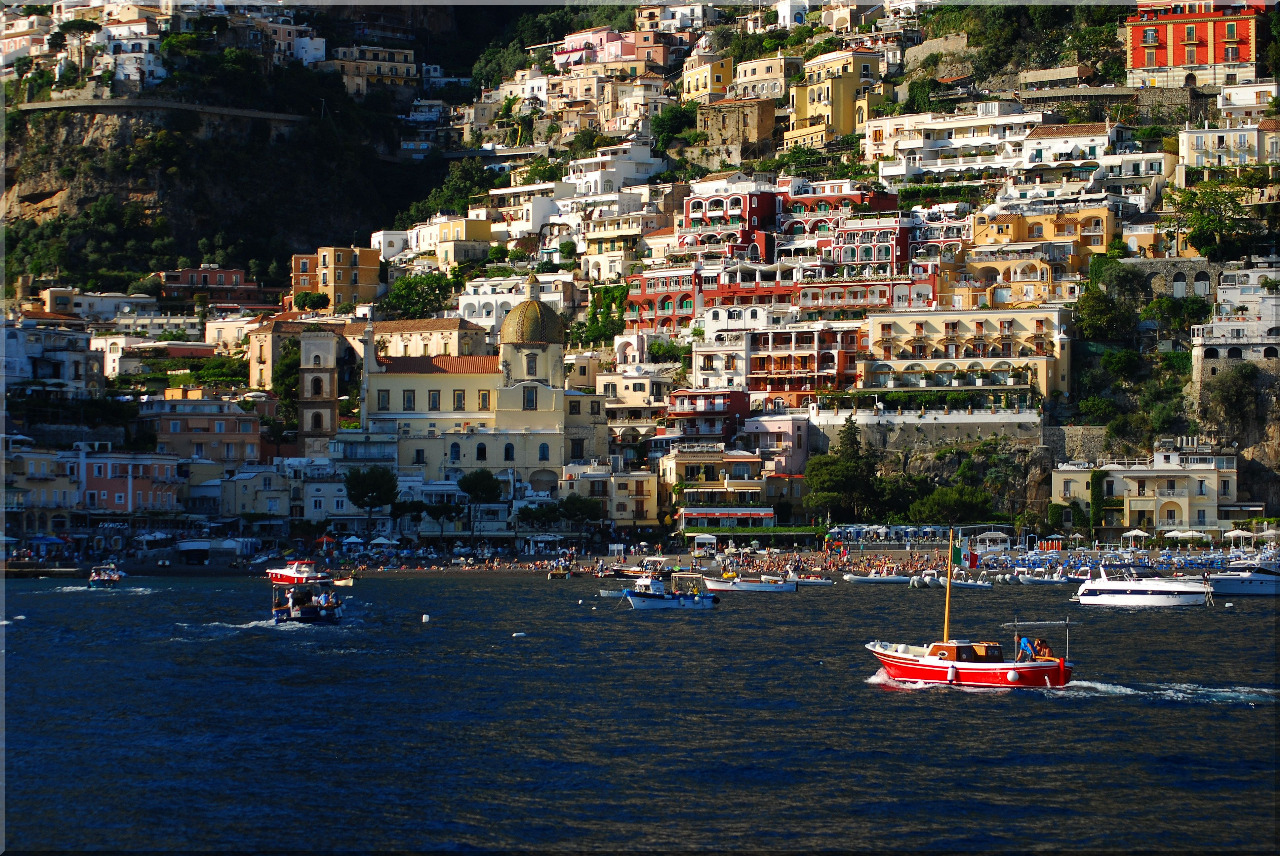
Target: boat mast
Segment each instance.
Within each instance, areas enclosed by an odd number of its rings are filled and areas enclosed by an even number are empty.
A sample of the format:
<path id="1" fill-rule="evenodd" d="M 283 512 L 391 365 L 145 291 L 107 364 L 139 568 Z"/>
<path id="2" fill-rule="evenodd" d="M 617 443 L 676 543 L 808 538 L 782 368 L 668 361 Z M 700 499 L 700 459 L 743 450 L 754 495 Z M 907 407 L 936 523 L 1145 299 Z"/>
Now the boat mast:
<path id="1" fill-rule="evenodd" d="M 943 642 L 950 640 L 949 631 L 949 613 L 950 609 L 952 565 L 954 545 L 954 527 L 949 530 L 949 541 L 948 552 L 946 562 L 946 592 L 944 616 L 944 625 Z"/>

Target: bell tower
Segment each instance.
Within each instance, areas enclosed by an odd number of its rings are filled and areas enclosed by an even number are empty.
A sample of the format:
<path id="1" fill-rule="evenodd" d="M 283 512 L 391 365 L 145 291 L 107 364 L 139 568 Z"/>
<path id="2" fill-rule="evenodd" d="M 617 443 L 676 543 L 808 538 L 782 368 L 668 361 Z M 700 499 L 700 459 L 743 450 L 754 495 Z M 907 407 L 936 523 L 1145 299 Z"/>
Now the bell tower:
<path id="1" fill-rule="evenodd" d="M 303 454 L 309 457 L 323 457 L 328 455 L 328 442 L 335 436 L 338 426 L 337 362 L 339 337 L 330 331 L 314 331 L 300 333 L 299 400 L 298 405 L 299 433 Z"/>

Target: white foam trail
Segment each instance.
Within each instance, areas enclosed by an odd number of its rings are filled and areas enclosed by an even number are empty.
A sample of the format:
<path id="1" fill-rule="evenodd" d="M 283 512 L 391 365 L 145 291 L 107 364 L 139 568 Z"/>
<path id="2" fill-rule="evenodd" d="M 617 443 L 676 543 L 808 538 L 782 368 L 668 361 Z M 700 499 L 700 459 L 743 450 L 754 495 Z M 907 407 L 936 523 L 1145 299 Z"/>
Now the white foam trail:
<path id="1" fill-rule="evenodd" d="M 0 626 L 11 625 L 13 621 L 5 620 L 0 620 Z"/>
<path id="2" fill-rule="evenodd" d="M 23 615 L 17 615 L 13 617 L 13 620 L 17 621 L 18 620 L 25 620 L 27 616 Z"/>

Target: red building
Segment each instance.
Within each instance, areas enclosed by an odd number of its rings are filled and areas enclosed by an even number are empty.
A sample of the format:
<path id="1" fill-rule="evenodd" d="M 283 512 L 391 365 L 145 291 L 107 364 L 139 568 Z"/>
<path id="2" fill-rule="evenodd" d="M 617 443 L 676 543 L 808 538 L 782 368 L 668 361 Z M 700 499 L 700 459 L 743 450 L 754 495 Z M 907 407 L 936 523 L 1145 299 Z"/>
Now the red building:
<path id="1" fill-rule="evenodd" d="M 681 389 L 670 393 L 667 414 L 668 426 L 687 440 L 712 443 L 729 442 L 750 417 L 750 400 L 747 391 L 720 389 Z"/>
<path id="2" fill-rule="evenodd" d="M 246 306 L 279 306 L 282 295 L 290 290 L 286 287 L 265 286 L 251 280 L 244 269 L 223 269 L 216 265 L 204 265 L 196 268 L 156 272 L 162 283 L 162 296 L 168 298 L 181 298 L 193 302 L 198 294 L 206 296 L 210 305 L 231 304 Z"/>
<path id="3" fill-rule="evenodd" d="M 1258 49 L 1259 26 L 1265 26 L 1266 0 L 1199 0 L 1195 2 L 1176 2 L 1172 0 L 1138 0 L 1137 13 L 1125 20 L 1124 33 L 1129 86 L 1170 87 L 1231 85 L 1258 78 Z"/>

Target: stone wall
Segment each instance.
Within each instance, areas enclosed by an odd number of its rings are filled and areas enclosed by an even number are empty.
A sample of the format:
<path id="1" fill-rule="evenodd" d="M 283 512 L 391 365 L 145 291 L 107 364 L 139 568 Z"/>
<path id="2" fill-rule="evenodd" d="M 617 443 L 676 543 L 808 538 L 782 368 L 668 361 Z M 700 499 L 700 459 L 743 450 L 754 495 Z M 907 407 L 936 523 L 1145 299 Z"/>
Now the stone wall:
<path id="1" fill-rule="evenodd" d="M 1041 444 L 1041 415 L 1035 410 L 999 410 L 993 414 L 989 410 L 953 411 L 947 414 L 939 410 L 926 410 L 923 417 L 918 409 L 903 411 L 900 416 L 895 410 L 877 414 L 869 410 L 858 411 L 855 416 L 862 441 L 876 449 L 892 451 L 925 451 L 942 446 L 968 444 L 994 438 L 1003 437 L 1018 445 L 1036 446 Z M 819 421 L 810 420 L 809 450 L 814 453 L 829 451 L 850 412 L 845 410 L 837 413 L 822 411 Z"/>
<path id="2" fill-rule="evenodd" d="M 1044 426 L 1041 431 L 1044 446 L 1048 447 L 1052 454 L 1055 465 L 1071 461 L 1082 461 L 1095 462 L 1105 453 L 1106 435 L 1106 428 L 1101 426 Z"/>
<path id="3" fill-rule="evenodd" d="M 943 54 L 952 54 L 963 53 L 968 49 L 966 33 L 957 33 L 947 35 L 940 38 L 927 40 L 916 46 L 907 49 L 904 54 L 904 63 L 908 70 L 918 66 L 925 58 L 934 53 Z"/>
<path id="4" fill-rule="evenodd" d="M 52 448 L 70 448 L 74 442 L 109 442 L 113 444 L 113 449 L 118 448 L 125 442 L 125 429 L 120 426 L 105 426 L 91 427 L 78 425 L 48 424 L 33 425 L 25 433 L 37 439 L 41 446 Z"/>
<path id="5" fill-rule="evenodd" d="M 1222 274 L 1227 268 L 1224 264 L 1211 262 L 1202 258 L 1176 258 L 1154 259 L 1131 258 L 1120 260 L 1125 264 L 1134 267 L 1144 276 L 1150 298 L 1165 296 L 1187 296 L 1196 293 L 1195 285 L 1197 275 L 1203 274 L 1208 276 L 1208 290 L 1203 296 L 1211 302 L 1215 300 L 1217 288 Z M 1181 295 L 1174 295 L 1174 279 L 1179 272 L 1185 277 L 1186 291 Z"/>

